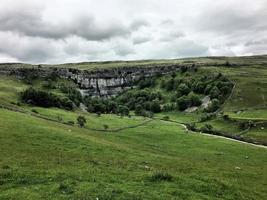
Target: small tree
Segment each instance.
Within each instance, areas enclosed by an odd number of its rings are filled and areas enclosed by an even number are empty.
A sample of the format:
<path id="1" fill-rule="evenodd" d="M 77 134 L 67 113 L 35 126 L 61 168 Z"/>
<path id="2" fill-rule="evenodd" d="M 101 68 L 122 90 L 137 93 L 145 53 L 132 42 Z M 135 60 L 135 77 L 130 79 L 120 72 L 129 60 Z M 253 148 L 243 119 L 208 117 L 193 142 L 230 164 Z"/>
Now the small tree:
<path id="1" fill-rule="evenodd" d="M 118 108 L 117 113 L 122 116 L 128 116 L 129 114 L 129 108 L 125 106 L 120 105 L 119 107 L 118 105 Z"/>
<path id="2" fill-rule="evenodd" d="M 189 102 L 187 97 L 185 96 L 183 96 L 179 98 L 176 103 L 178 109 L 182 111 L 188 108 Z"/>
<path id="3" fill-rule="evenodd" d="M 141 115 L 143 111 L 143 107 L 139 104 L 135 107 L 135 114 L 137 115 Z"/>
<path id="4" fill-rule="evenodd" d="M 218 87 L 215 86 L 211 89 L 210 94 L 210 95 L 212 99 L 217 98 L 218 98 L 218 97 L 220 94 L 220 89 L 219 91 Z"/>
<path id="5" fill-rule="evenodd" d="M 182 95 L 188 95 L 186 94 L 190 93 L 190 88 L 186 85 L 188 84 L 183 83 L 181 84 L 180 84 L 178 88 L 178 92 Z"/>
<path id="6" fill-rule="evenodd" d="M 80 116 L 77 117 L 77 123 L 80 127 L 84 127 L 86 123 L 87 122 L 85 117 L 80 115 Z"/>

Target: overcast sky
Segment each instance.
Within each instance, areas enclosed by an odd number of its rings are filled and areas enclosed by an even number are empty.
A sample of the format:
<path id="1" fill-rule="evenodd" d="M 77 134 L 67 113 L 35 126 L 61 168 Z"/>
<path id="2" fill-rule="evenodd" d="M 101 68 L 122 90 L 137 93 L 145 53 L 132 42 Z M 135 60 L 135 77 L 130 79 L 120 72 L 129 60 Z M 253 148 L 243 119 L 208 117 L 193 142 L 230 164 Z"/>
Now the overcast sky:
<path id="1" fill-rule="evenodd" d="M 104 60 L 119 60 L 152 59 L 189 57 L 198 56 L 223 56 L 263 54 L 267 54 L 267 0 L 135 0 L 0 0 L 0 62 L 56 63 Z"/>

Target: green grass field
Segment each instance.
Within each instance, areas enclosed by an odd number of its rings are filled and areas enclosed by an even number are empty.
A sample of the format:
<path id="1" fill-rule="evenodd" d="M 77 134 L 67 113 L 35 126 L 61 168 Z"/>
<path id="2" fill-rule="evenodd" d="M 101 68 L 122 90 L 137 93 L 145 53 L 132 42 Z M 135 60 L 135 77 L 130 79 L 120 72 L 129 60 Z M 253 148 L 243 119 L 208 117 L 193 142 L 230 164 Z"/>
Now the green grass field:
<path id="1" fill-rule="evenodd" d="M 96 132 L 52 122 L 1 109 L 0 116 L 0 143 L 1 147 L 0 166 L 0 199 L 16 199 L 19 195 L 20 199 L 152 199 L 266 199 L 267 162 L 266 149 L 259 148 L 230 141 L 185 132 L 182 128 L 174 124 L 156 120 L 144 126 L 133 129 L 129 129 L 118 133 L 106 133 Z M 172 178 L 169 182 L 159 179 L 152 179 L 153 173 L 162 172 L 168 173 Z"/>
<path id="2" fill-rule="evenodd" d="M 267 129 L 266 125 L 267 117 L 267 79 L 266 56 L 254 57 L 232 57 L 200 58 L 176 60 L 120 62 L 66 64 L 61 66 L 88 69 L 107 67 L 115 67 L 179 62 L 184 64 L 193 62 L 223 64 L 226 60 L 241 66 L 229 67 L 202 66 L 198 71 L 199 75 L 211 72 L 221 72 L 236 84 L 231 96 L 222 107 L 223 114 L 213 119 L 203 122 L 198 121 L 205 113 L 163 112 L 155 115 L 153 119 L 136 116 L 132 113 L 130 118 L 109 114 L 98 115 L 84 112 L 79 109 L 68 111 L 62 109 L 33 107 L 20 102 L 19 93 L 30 86 L 12 77 L 0 76 L 0 199 L 84 199 L 95 200 L 128 199 L 132 200 L 143 199 L 170 199 L 241 200 L 260 200 L 267 199 L 267 149 L 230 140 L 200 134 L 196 132 L 188 132 L 180 123 L 195 123 L 199 128 L 206 124 L 212 125 L 214 129 L 233 135 L 241 133 L 239 123 L 245 121 L 252 121 L 260 124 L 241 135 L 245 139 L 262 144 L 267 142 Z M 80 115 L 84 115 L 88 122 L 84 128 L 79 128 L 76 124 L 76 118 Z M 39 79 L 33 82 L 35 88 L 39 88 L 43 85 Z M 223 115 L 228 115 L 231 121 L 224 120 Z M 160 120 L 168 115 L 170 121 Z M 61 94 L 59 90 L 53 90 L 54 93 Z M 66 125 L 71 121 L 75 125 Z M 161 90 L 157 87 L 153 90 Z"/>

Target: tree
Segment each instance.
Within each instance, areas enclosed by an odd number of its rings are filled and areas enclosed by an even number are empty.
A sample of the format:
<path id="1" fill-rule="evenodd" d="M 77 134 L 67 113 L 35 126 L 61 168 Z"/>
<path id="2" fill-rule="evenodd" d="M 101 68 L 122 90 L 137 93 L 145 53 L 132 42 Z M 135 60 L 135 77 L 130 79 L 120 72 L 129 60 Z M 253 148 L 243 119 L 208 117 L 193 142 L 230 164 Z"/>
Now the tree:
<path id="1" fill-rule="evenodd" d="M 136 116 L 137 115 L 141 115 L 143 111 L 143 107 L 139 104 L 137 106 L 136 104 L 135 111 Z"/>
<path id="2" fill-rule="evenodd" d="M 213 112 L 217 111 L 220 107 L 220 101 L 217 99 L 213 99 L 211 102 L 211 103 L 207 109 L 207 112 Z"/>
<path id="3" fill-rule="evenodd" d="M 190 106 L 200 106 L 202 102 L 201 103 L 200 97 L 192 92 L 192 93 L 189 94 L 188 97 L 190 100 Z"/>
<path id="4" fill-rule="evenodd" d="M 218 97 L 220 94 L 220 89 L 219 91 L 218 87 L 215 86 L 211 89 L 210 94 L 210 95 L 212 99 L 217 98 L 218 98 Z"/>
<path id="5" fill-rule="evenodd" d="M 189 105 L 188 98 L 185 96 L 183 96 L 179 98 L 178 99 L 176 103 L 178 109 L 182 111 L 188 108 L 188 103 Z"/>
<path id="6" fill-rule="evenodd" d="M 154 113 L 159 113 L 161 110 L 160 104 L 158 100 L 155 100 L 151 102 L 150 105 L 150 111 L 152 111 Z"/>
<path id="7" fill-rule="evenodd" d="M 85 117 L 80 115 L 80 116 L 77 117 L 77 123 L 80 127 L 84 127 L 86 123 L 87 122 Z"/>
<path id="8" fill-rule="evenodd" d="M 170 91 L 174 89 L 174 84 L 175 82 L 173 78 L 169 80 L 165 83 L 165 89 L 168 91 Z"/>
<path id="9" fill-rule="evenodd" d="M 129 108 L 125 106 L 120 105 L 119 107 L 118 105 L 117 113 L 121 115 L 122 116 L 128 116 L 129 114 Z"/>
<path id="10" fill-rule="evenodd" d="M 179 94 L 180 93 L 182 95 L 188 95 L 186 94 L 190 93 L 191 90 L 190 89 L 185 83 L 183 83 L 179 85 L 177 90 Z"/>

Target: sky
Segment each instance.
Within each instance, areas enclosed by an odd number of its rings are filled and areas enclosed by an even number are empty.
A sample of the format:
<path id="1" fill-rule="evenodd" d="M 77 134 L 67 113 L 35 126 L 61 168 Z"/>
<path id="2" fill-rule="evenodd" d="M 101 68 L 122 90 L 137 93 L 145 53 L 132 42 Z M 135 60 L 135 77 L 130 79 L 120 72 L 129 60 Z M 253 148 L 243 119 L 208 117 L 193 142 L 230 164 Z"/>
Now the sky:
<path id="1" fill-rule="evenodd" d="M 52 63 L 58 63 L 92 61 L 115 60 L 166 59 L 202 56 L 237 56 L 263 54 L 267 54 L 267 0 L 134 0 L 4 0 L 0 0 L 0 62 Z"/>

